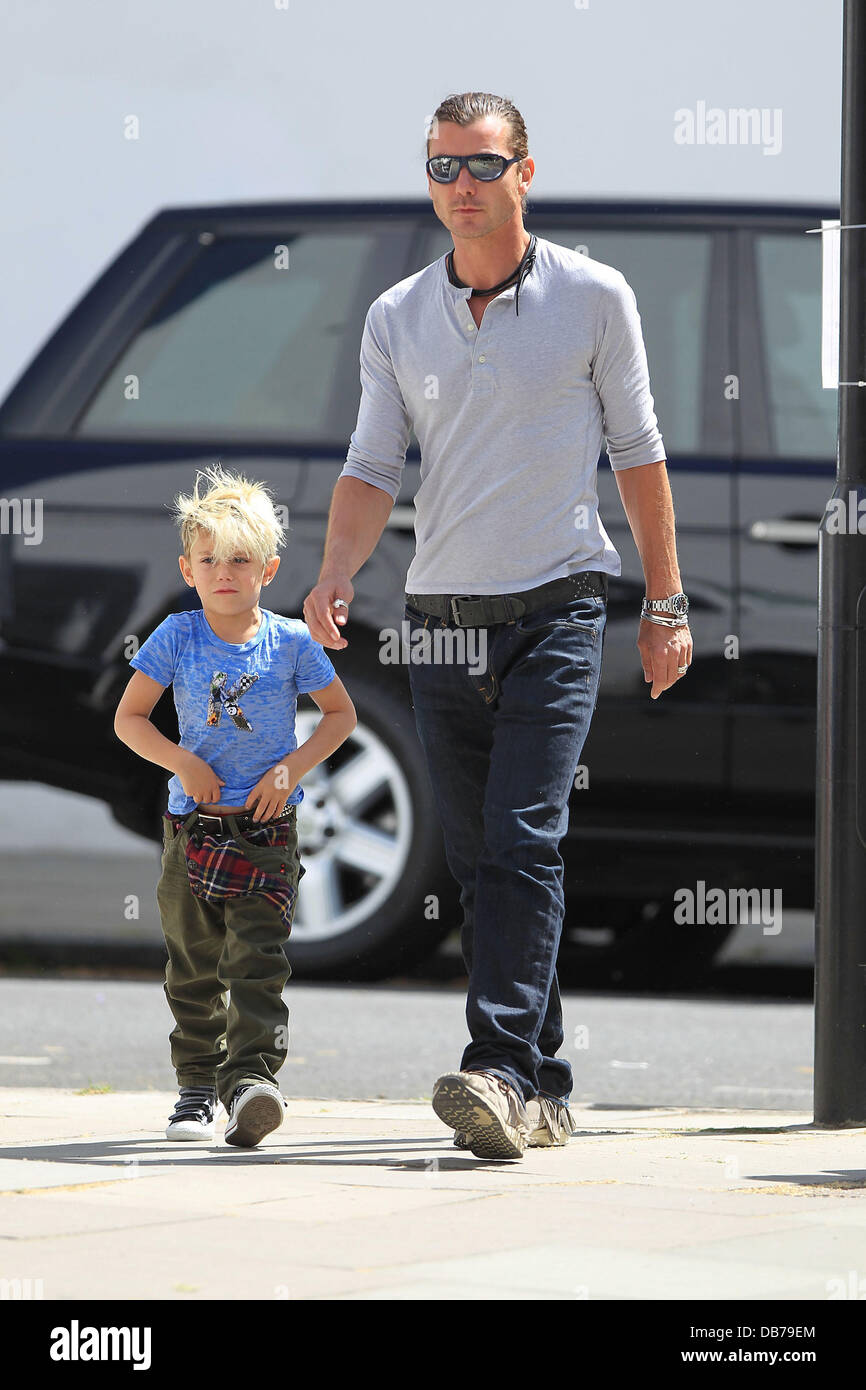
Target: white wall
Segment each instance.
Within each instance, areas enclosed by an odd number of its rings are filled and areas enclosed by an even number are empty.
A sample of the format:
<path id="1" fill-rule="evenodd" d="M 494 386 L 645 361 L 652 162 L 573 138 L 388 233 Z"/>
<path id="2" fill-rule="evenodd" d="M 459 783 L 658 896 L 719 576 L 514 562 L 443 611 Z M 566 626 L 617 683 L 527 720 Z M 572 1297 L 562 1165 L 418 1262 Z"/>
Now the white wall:
<path id="1" fill-rule="evenodd" d="M 423 156 L 424 121 L 446 94 L 474 88 L 502 93 L 517 103 L 527 124 L 538 195 L 726 196 L 770 200 L 839 200 L 842 0 L 655 0 L 444 0 L 411 8 L 401 0 L 178 0 L 3 0 L 4 51 L 0 60 L 0 149 L 3 185 L 0 392 L 2 396 L 65 311 L 121 246 L 160 206 L 197 201 L 307 197 L 426 196 Z M 781 111 L 781 150 L 766 156 L 761 145 L 676 144 L 674 112 L 700 103 L 724 109 L 750 107 Z M 140 121 L 140 139 L 124 139 L 124 119 L 133 114 Z"/>

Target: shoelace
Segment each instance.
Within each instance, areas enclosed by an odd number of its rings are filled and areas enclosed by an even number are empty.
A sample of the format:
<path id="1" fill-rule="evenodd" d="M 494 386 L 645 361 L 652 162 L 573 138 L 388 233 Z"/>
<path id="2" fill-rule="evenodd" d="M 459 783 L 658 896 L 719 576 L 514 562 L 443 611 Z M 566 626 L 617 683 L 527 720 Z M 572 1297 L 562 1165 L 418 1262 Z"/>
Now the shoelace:
<path id="1" fill-rule="evenodd" d="M 195 1119 L 208 1125 L 214 1118 L 217 1103 L 215 1088 L 205 1087 L 180 1087 L 180 1095 L 169 1123 L 184 1119 Z"/>
<path id="2" fill-rule="evenodd" d="M 507 1099 L 513 1099 L 517 1100 L 518 1094 L 514 1088 L 501 1077 L 497 1074 L 481 1070 L 477 1073 L 484 1076 L 489 1080 L 495 1083 Z M 520 1100 L 522 1103 L 522 1096 Z"/>
<path id="3" fill-rule="evenodd" d="M 240 1097 L 249 1089 L 250 1089 L 251 1083 L 246 1083 L 239 1086 L 234 1093 L 231 1100 L 231 1109 L 233 1111 Z"/>

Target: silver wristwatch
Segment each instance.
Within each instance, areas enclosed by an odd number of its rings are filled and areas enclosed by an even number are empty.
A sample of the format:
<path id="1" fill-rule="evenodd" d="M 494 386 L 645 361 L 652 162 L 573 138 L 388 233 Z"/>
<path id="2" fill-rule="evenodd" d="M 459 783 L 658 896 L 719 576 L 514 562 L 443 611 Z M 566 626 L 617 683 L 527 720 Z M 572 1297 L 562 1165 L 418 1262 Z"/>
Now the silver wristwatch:
<path id="1" fill-rule="evenodd" d="M 642 617 L 654 614 L 665 615 L 681 619 L 686 619 L 689 608 L 689 601 L 686 595 L 681 592 L 662 599 L 648 600 L 645 596 L 642 601 L 641 613 Z"/>

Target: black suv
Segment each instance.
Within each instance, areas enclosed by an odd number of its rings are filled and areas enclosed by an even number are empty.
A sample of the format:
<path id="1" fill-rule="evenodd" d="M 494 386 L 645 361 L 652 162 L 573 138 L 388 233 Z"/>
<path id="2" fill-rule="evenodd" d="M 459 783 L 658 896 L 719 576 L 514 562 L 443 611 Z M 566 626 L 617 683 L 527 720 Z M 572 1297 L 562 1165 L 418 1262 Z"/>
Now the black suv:
<path id="1" fill-rule="evenodd" d="M 820 372 L 821 237 L 804 235 L 837 207 L 533 201 L 526 228 L 620 269 L 636 293 L 676 508 L 679 557 L 696 646 L 690 676 L 652 702 L 635 648 L 643 575 L 606 455 L 598 461 L 601 516 L 623 559 L 623 575 L 611 582 L 601 690 L 563 847 L 568 903 L 562 953 L 617 980 L 671 980 L 712 957 L 732 926 L 676 924 L 673 893 L 682 885 L 782 889 L 785 908 L 813 903 L 817 559 L 818 524 L 835 479 L 836 392 L 822 390 Z M 294 617 L 317 578 L 330 499 L 356 419 L 360 393 L 358 356 L 365 311 L 378 293 L 445 254 L 452 242 L 426 202 L 243 204 L 167 209 L 153 219 L 88 291 L 25 371 L 0 408 L 0 471 L 4 509 L 0 548 L 1 778 L 29 777 L 106 800 L 122 825 L 157 839 L 168 773 L 135 757 L 113 734 L 113 713 L 130 673 L 126 658 L 167 614 L 199 603 L 179 576 L 177 534 L 167 506 L 215 458 L 267 481 L 288 513 L 288 543 L 267 606 Z M 380 630 L 401 624 L 405 575 L 414 552 L 413 505 L 421 458 L 413 435 L 400 494 L 375 553 L 356 576 L 347 650 L 329 653 L 357 708 L 358 727 L 336 754 L 307 777 L 299 824 L 305 868 L 289 955 L 300 976 L 376 977 L 423 957 L 457 922 L 458 910 L 411 709 L 406 668 L 380 662 Z M 163 733 L 178 739 L 170 694 L 153 711 Z M 306 697 L 298 707 L 298 740 L 306 739 L 319 714 Z"/>

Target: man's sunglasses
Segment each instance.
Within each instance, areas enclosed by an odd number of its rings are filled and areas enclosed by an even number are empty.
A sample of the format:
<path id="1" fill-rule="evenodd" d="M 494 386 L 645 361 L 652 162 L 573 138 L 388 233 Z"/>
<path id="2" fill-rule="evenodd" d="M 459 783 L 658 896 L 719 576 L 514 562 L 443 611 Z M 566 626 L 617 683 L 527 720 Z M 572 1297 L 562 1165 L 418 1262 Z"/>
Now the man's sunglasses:
<path id="1" fill-rule="evenodd" d="M 522 158 L 517 156 L 507 159 L 503 156 L 495 154 L 479 154 L 470 156 L 442 155 L 434 156 L 426 161 L 426 169 L 433 180 L 440 183 L 453 183 L 459 176 L 461 169 L 465 165 L 473 177 L 481 181 L 492 181 L 500 178 L 508 167 Z"/>

